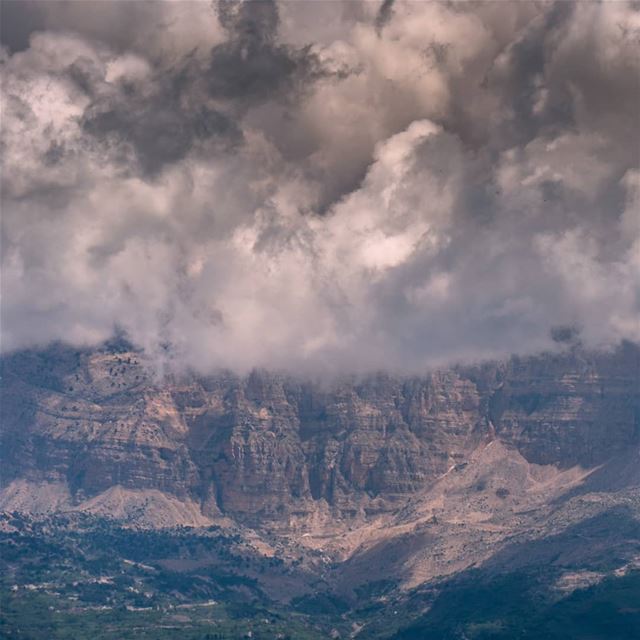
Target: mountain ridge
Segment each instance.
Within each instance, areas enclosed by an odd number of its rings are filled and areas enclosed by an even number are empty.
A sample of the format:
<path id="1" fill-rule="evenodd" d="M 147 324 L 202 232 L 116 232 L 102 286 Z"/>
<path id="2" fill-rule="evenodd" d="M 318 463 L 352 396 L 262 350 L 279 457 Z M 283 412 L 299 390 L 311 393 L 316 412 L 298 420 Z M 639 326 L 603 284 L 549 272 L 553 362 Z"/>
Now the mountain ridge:
<path id="1" fill-rule="evenodd" d="M 607 353 L 570 351 L 434 372 L 425 376 L 399 378 L 379 374 L 326 386 L 256 370 L 244 378 L 226 373 L 207 377 L 185 376 L 160 382 L 154 378 L 141 353 L 108 345 L 99 350 L 81 351 L 59 346 L 53 352 L 22 352 L 3 358 L 2 420 L 3 486 L 17 480 L 66 484 L 71 500 L 80 503 L 117 486 L 133 491 L 154 490 L 198 504 L 204 518 L 227 515 L 252 526 L 298 520 L 328 512 L 346 521 L 394 511 L 411 495 L 429 486 L 456 465 L 464 465 L 477 446 L 495 439 L 513 448 L 530 463 L 567 468 L 578 465 L 591 469 L 640 444 L 639 348 L 631 343 Z"/>
<path id="2" fill-rule="evenodd" d="M 260 370 L 241 377 L 228 373 L 156 377 L 141 352 L 109 344 L 91 351 L 59 346 L 5 356 L 2 360 L 0 534 L 15 560 L 6 569 L 19 575 L 27 566 L 16 548 L 39 549 L 50 543 L 69 560 L 46 569 L 39 590 L 58 583 L 60 592 L 82 598 L 82 590 L 65 586 L 68 572 L 100 582 L 96 567 L 106 565 L 131 574 L 146 598 L 115 588 L 101 606 L 125 601 L 136 607 L 153 602 L 208 607 L 212 598 L 227 608 L 240 599 L 242 614 L 259 616 L 246 629 L 268 625 L 254 603 L 315 626 L 312 637 L 408 638 L 436 632 L 436 637 L 489 637 L 500 628 L 510 638 L 526 616 L 526 597 L 536 601 L 536 625 L 546 625 L 544 612 L 582 606 L 576 592 L 628 602 L 624 584 L 635 590 L 640 557 L 640 347 L 627 343 L 610 352 L 590 352 L 575 348 L 556 353 L 435 371 L 424 376 L 398 377 L 382 374 L 317 383 Z M 135 550 L 135 560 L 119 551 L 107 559 L 98 541 L 106 538 L 109 544 Z M 512 618 L 508 607 L 485 598 L 494 591 L 521 613 Z M 626 608 L 614 620 L 636 619 Z"/>

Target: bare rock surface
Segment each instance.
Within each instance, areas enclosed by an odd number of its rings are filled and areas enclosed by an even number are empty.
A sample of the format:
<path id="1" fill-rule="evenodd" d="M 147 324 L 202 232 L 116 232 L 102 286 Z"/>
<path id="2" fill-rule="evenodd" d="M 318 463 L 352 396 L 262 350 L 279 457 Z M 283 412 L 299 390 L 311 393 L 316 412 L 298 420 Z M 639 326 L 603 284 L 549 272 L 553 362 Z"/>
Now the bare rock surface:
<path id="1" fill-rule="evenodd" d="M 395 580 L 406 589 L 490 560 L 496 564 L 509 545 L 548 537 L 612 509 L 624 509 L 636 520 L 640 515 L 640 397 L 639 348 L 627 343 L 608 353 L 588 353 L 578 349 L 403 378 L 381 374 L 321 384 L 258 370 L 243 378 L 224 371 L 208 377 L 189 375 L 159 377 L 142 354 L 126 346 L 109 345 L 94 351 L 59 346 L 5 356 L 2 361 L 2 485 L 0 510 L 41 514 L 78 510 L 145 527 L 207 526 L 213 523 L 232 523 L 268 552 L 293 557 L 310 553 L 344 594 L 373 578 Z M 331 577 L 330 563 L 339 563 L 339 573 Z M 559 588 L 569 588 L 574 579 L 569 575 Z M 514 550 L 509 562 L 519 561 Z"/>

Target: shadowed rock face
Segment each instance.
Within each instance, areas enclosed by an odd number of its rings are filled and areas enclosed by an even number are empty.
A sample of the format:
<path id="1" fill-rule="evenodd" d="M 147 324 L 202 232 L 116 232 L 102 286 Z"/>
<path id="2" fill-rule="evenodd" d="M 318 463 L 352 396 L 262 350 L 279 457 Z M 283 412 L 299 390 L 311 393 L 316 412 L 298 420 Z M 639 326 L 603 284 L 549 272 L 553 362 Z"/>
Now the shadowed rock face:
<path id="1" fill-rule="evenodd" d="M 490 397 L 490 414 L 495 423 L 498 437 L 518 448 L 529 461 L 539 464 L 553 464 L 564 467 L 580 464 L 586 467 L 592 467 L 640 442 L 640 362 L 637 348 L 628 346 L 611 355 L 577 353 L 572 356 L 540 357 L 510 360 L 505 368 L 501 383 Z"/>
<path id="2" fill-rule="evenodd" d="M 627 343 L 611 354 L 592 354 L 574 351 L 436 372 L 421 378 L 397 378 L 381 375 L 324 386 L 258 371 L 243 379 L 226 373 L 204 378 L 190 377 L 157 381 L 138 352 L 112 346 L 89 352 L 62 347 L 13 354 L 2 359 L 2 484 L 15 480 L 66 482 L 75 500 L 85 500 L 118 484 L 126 489 L 154 489 L 199 503 L 205 515 L 227 514 L 247 523 L 307 518 L 322 512 L 345 518 L 389 511 L 457 465 L 463 465 L 480 443 L 494 438 L 516 448 L 529 462 L 567 467 L 578 464 L 591 468 L 626 450 L 640 446 L 639 349 Z"/>

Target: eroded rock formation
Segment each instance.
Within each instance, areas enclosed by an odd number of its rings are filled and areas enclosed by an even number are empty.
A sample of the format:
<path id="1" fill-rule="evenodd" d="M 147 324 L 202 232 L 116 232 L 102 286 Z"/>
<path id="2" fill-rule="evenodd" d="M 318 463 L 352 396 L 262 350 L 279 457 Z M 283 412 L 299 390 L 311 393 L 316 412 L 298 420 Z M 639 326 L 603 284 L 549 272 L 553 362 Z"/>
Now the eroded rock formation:
<path id="1" fill-rule="evenodd" d="M 529 462 L 566 468 L 574 466 L 593 467 L 640 444 L 639 348 L 627 343 L 610 353 L 586 353 L 579 350 L 435 372 L 423 377 L 396 378 L 381 374 L 322 385 L 265 372 L 254 372 L 243 378 L 227 373 L 206 377 L 188 376 L 159 379 L 139 352 L 112 344 L 91 352 L 61 346 L 9 355 L 2 360 L 2 485 L 18 480 L 64 484 L 75 502 L 89 499 L 116 486 L 129 490 L 155 490 L 198 505 L 205 516 L 227 515 L 246 523 L 303 521 L 323 514 L 344 519 L 364 517 L 393 510 L 409 496 L 428 487 L 449 470 L 466 463 L 479 445 L 495 439 L 516 450 Z"/>

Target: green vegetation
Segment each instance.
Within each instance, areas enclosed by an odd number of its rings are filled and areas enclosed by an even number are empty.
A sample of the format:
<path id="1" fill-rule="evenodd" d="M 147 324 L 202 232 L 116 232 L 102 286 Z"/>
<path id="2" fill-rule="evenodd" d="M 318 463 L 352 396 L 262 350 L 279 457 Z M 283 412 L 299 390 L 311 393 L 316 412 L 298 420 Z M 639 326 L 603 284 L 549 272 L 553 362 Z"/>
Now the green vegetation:
<path id="1" fill-rule="evenodd" d="M 606 578 L 597 584 L 585 589 L 580 589 L 558 600 L 549 597 L 547 571 L 538 573 L 516 573 L 498 576 L 490 580 L 479 579 L 477 575 L 468 576 L 464 581 L 455 581 L 442 591 L 427 614 L 394 636 L 394 640 L 457 640 L 633 640 L 640 637 L 640 571 L 633 571 L 623 576 Z"/>
<path id="2" fill-rule="evenodd" d="M 39 522 L 15 514 L 0 516 L 0 638 L 34 640 L 171 640 L 179 636 L 183 640 L 218 640 L 224 638 L 281 639 L 325 639 L 332 627 L 326 616 L 316 619 L 272 601 L 262 590 L 254 576 L 266 571 L 288 575 L 289 569 L 281 562 L 255 554 L 238 536 L 213 527 L 206 531 L 183 528 L 156 531 L 128 529 L 108 521 L 84 515 L 57 516 Z"/>
<path id="3" fill-rule="evenodd" d="M 284 617 L 263 611 L 258 614 L 244 615 L 241 619 L 231 616 L 223 605 L 203 606 L 190 609 L 181 608 L 158 610 L 128 610 L 122 606 L 103 610 L 70 604 L 57 597 L 35 593 L 21 594 L 8 594 L 4 592 L 0 601 L 0 637 L 4 639 L 55 640 L 173 640 L 178 637 L 182 640 L 217 640 L 250 637 L 256 640 L 280 638 L 311 640 L 327 637 L 325 633 L 315 630 L 295 614 Z"/>
<path id="4" fill-rule="evenodd" d="M 596 558 L 594 569 L 606 576 L 596 584 L 566 594 L 552 587 L 566 569 L 543 563 L 508 573 L 487 567 L 471 570 L 403 594 L 391 580 L 375 580 L 360 586 L 353 597 L 338 596 L 316 578 L 317 591 L 295 596 L 295 585 L 311 584 L 299 562 L 288 562 L 258 555 L 239 535 L 213 526 L 208 529 L 136 530 L 86 515 L 56 516 L 40 521 L 7 514 L 0 516 L 0 638 L 6 640 L 163 640 L 280 639 L 311 640 L 336 636 L 347 639 L 354 629 L 361 629 L 357 640 L 633 640 L 640 637 L 640 572 L 631 565 L 623 576 L 612 573 L 622 562 Z M 290 598 L 278 598 L 264 585 L 294 584 Z M 524 554 L 544 550 L 540 542 L 522 547 Z"/>

